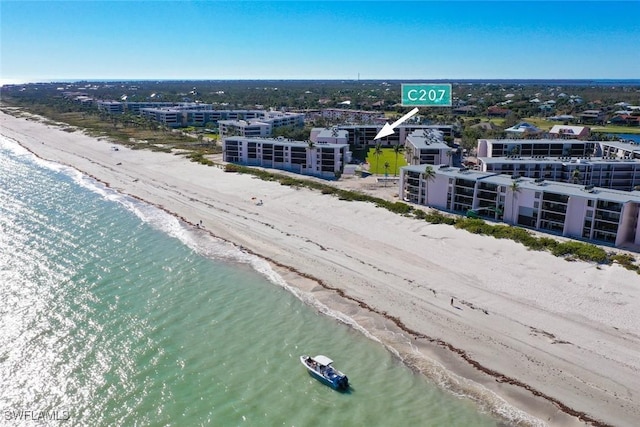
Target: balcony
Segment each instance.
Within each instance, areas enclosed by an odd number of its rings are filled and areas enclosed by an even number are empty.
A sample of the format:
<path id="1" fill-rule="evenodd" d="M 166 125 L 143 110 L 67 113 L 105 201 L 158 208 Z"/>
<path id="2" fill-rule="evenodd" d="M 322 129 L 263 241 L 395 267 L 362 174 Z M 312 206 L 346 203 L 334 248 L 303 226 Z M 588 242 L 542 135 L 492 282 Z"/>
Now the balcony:
<path id="1" fill-rule="evenodd" d="M 544 201 L 542 204 L 542 210 L 548 211 L 550 212 L 561 213 L 565 214 L 567 210 L 567 206 L 566 204 L 556 203 L 552 203 Z"/>
<path id="2" fill-rule="evenodd" d="M 469 197 L 473 197 L 474 193 L 474 190 L 469 188 L 461 187 L 456 186 L 455 189 L 456 194 L 460 195 L 464 195 Z"/>
<path id="3" fill-rule="evenodd" d="M 568 201 L 569 196 L 560 194 L 550 193 L 545 192 L 543 195 L 543 201 L 546 201 L 560 203 L 566 204 Z"/>
<path id="4" fill-rule="evenodd" d="M 478 195 L 477 193 L 478 198 L 484 199 L 487 200 L 496 200 L 497 196 L 497 193 L 495 192 L 482 191 L 478 191 Z"/>
<path id="5" fill-rule="evenodd" d="M 562 215 L 557 213 L 545 211 L 542 211 L 540 216 L 541 220 L 545 220 L 564 224 L 565 220 L 565 215 Z"/>
<path id="6" fill-rule="evenodd" d="M 622 208 L 622 204 L 620 203 L 609 202 L 603 201 L 598 201 L 597 205 L 597 209 L 599 210 L 613 212 L 621 212 Z"/>
<path id="7" fill-rule="evenodd" d="M 595 216 L 596 219 L 612 223 L 617 224 L 620 222 L 620 214 L 616 213 L 613 213 L 606 211 L 597 210 Z"/>
<path id="8" fill-rule="evenodd" d="M 594 230 L 593 235 L 593 239 L 609 243 L 614 244 L 616 239 L 616 234 L 614 233 L 610 233 L 598 230 Z"/>

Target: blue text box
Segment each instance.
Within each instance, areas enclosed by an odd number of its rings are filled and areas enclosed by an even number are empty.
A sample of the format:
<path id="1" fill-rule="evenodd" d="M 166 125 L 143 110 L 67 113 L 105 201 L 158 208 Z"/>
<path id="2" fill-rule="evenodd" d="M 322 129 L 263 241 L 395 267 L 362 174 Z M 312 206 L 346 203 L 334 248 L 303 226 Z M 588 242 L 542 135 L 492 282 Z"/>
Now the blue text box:
<path id="1" fill-rule="evenodd" d="M 452 84 L 402 84 L 402 97 L 401 106 L 433 106 L 450 107 L 452 104 Z"/>

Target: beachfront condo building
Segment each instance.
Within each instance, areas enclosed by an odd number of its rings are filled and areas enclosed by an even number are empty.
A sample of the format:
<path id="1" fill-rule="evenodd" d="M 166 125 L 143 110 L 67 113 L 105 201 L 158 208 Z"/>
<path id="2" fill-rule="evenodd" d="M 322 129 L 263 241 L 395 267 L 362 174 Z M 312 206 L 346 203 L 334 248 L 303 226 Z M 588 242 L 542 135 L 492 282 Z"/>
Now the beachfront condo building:
<path id="1" fill-rule="evenodd" d="M 333 108 L 326 108 L 328 109 L 312 110 L 303 111 L 308 119 L 313 120 L 321 118 L 330 121 L 345 123 L 364 124 L 372 124 L 376 119 L 385 117 L 383 111 L 373 111 Z"/>
<path id="2" fill-rule="evenodd" d="M 124 107 L 123 103 L 115 101 L 96 101 L 96 105 L 99 111 L 105 112 L 109 114 L 122 114 L 124 111 Z"/>
<path id="3" fill-rule="evenodd" d="M 512 139 L 479 139 L 477 146 L 477 157 L 502 157 L 511 156 L 534 157 L 542 156 L 547 157 L 588 157 L 599 154 L 596 151 L 599 146 L 597 141 L 585 141 L 569 139 L 525 139 L 516 138 Z"/>
<path id="4" fill-rule="evenodd" d="M 267 112 L 263 110 L 218 110 L 206 109 L 212 107 L 204 105 L 208 108 L 201 108 L 203 106 L 185 105 L 174 105 L 176 106 L 157 108 L 141 108 L 139 111 L 142 116 L 146 118 L 163 124 L 170 127 L 204 126 L 210 123 L 215 124 L 222 120 L 229 120 L 252 119 L 264 117 Z"/>
<path id="5" fill-rule="evenodd" d="M 291 113 L 269 112 L 264 111 L 262 116 L 254 118 L 230 120 L 219 120 L 218 123 L 220 137 L 233 136 L 256 137 L 266 137 L 271 136 L 274 130 L 283 127 L 304 127 L 304 115 L 299 113 Z"/>
<path id="6" fill-rule="evenodd" d="M 223 140 L 223 160 L 230 163 L 284 170 L 300 174 L 314 176 L 326 179 L 335 179 L 342 174 L 345 164 L 351 161 L 351 154 L 348 144 L 315 143 L 300 141 L 292 141 L 281 137 L 277 138 L 262 138 L 228 137 Z"/>
<path id="7" fill-rule="evenodd" d="M 621 141 L 601 141 L 599 143 L 601 155 L 604 157 L 618 158 L 623 159 L 640 159 L 640 143 L 632 141 L 625 142 Z"/>
<path id="8" fill-rule="evenodd" d="M 401 167 L 399 194 L 405 201 L 459 214 L 467 214 L 471 210 L 475 216 L 516 225 L 580 240 L 637 250 L 640 246 L 640 191 L 622 191 L 582 185 L 484 172 L 446 166 L 437 167 L 421 165 Z M 434 175 L 430 178 L 425 178 L 425 167 L 433 168 Z"/>
<path id="9" fill-rule="evenodd" d="M 378 140 L 374 140 L 379 131 L 383 128 L 382 124 L 378 125 L 340 125 L 336 127 L 341 130 L 346 130 L 348 133 L 348 143 L 355 148 L 361 148 L 372 147 L 379 143 L 384 147 L 392 147 L 399 144 L 404 146 L 407 136 L 417 130 L 436 130 L 442 132 L 444 138 L 448 139 L 453 138 L 454 132 L 453 126 L 449 125 L 423 125 L 405 124 L 398 126 L 393 134 Z"/>
<path id="10" fill-rule="evenodd" d="M 406 137 L 404 145 L 404 154 L 408 164 L 415 165 L 424 164 L 437 165 L 444 164 L 451 165 L 453 150 L 444 140 L 444 135 L 441 131 L 433 129 L 423 129 L 419 130 L 415 130 Z"/>
<path id="11" fill-rule="evenodd" d="M 337 127 L 330 128 L 312 128 L 310 134 L 310 140 L 315 143 L 348 144 L 348 132 L 345 130 L 341 130 Z"/>
<path id="12" fill-rule="evenodd" d="M 479 157 L 477 167 L 479 171 L 501 174 L 513 175 L 531 178 L 541 178 L 551 181 L 567 182 L 576 184 L 587 185 L 625 191 L 630 191 L 640 187 L 640 159 L 624 159 L 605 157 L 583 159 L 549 158 L 540 156 L 535 158 L 513 157 Z"/>

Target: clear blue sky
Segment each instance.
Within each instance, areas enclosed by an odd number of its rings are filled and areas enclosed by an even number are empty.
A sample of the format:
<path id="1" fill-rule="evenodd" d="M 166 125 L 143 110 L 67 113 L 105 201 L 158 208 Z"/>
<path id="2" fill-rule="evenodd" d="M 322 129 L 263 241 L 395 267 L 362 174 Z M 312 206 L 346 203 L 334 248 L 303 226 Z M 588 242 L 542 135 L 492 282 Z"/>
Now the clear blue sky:
<path id="1" fill-rule="evenodd" d="M 17 82 L 80 79 L 355 79 L 359 72 L 362 79 L 589 78 L 640 78 L 640 0 L 618 2 L 560 1 L 503 1 L 447 2 L 425 1 L 300 2 L 126 1 L 22 1 L 0 0 L 0 82 Z"/>

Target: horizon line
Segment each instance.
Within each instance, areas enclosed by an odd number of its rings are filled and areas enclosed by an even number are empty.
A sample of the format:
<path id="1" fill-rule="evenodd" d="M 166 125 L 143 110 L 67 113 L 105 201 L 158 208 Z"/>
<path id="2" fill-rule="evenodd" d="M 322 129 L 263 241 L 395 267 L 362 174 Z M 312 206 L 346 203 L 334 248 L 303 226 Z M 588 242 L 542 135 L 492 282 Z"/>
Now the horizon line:
<path id="1" fill-rule="evenodd" d="M 400 81 L 412 81 L 425 82 L 429 81 L 440 82 L 473 81 L 571 81 L 616 82 L 640 82 L 640 78 L 615 78 L 587 77 L 575 78 L 559 77 L 547 78 L 543 77 L 517 78 L 485 78 L 481 77 L 467 78 L 397 78 L 392 78 L 101 78 L 37 79 L 26 81 L 15 81 L 18 79 L 7 79 L 3 82 L 0 78 L 0 85 L 40 84 L 53 83 L 109 82 L 186 82 L 190 81 L 213 82 L 265 81 L 321 81 L 344 82 L 348 81 L 353 82 L 391 81 L 395 82 Z"/>

